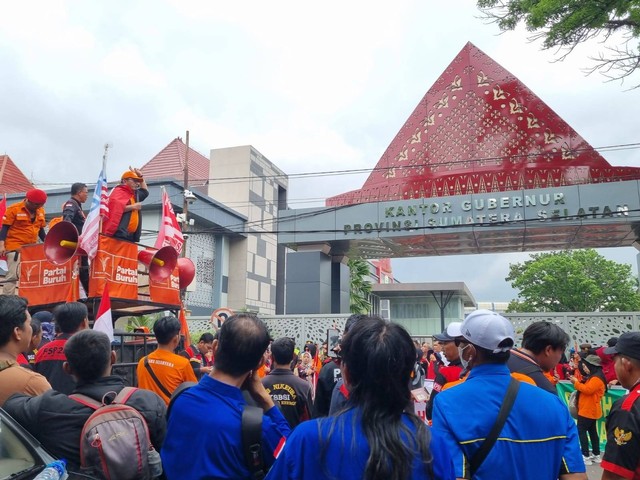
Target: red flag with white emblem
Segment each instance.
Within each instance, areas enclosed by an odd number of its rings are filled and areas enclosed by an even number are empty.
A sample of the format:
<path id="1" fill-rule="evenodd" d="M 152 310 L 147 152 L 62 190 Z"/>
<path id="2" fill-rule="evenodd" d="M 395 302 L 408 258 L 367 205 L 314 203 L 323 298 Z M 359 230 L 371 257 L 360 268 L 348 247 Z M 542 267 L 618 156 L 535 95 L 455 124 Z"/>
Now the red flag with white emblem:
<path id="1" fill-rule="evenodd" d="M 171 246 L 179 253 L 183 250 L 184 238 L 179 223 L 178 223 L 168 195 L 165 189 L 163 187 L 162 200 L 162 214 L 161 225 L 158 233 L 158 237 L 155 243 L 155 248 L 159 249 L 165 246 Z"/>

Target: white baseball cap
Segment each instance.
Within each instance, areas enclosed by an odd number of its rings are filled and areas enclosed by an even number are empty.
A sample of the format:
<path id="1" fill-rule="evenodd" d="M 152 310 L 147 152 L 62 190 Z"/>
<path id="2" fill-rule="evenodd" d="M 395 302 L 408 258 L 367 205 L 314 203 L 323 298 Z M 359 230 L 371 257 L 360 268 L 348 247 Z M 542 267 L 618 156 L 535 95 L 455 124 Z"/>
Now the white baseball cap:
<path id="1" fill-rule="evenodd" d="M 472 344 L 490 350 L 494 353 L 504 352 L 510 350 L 514 344 L 515 333 L 512 325 L 510 321 L 496 312 L 488 310 L 480 309 L 469 314 L 462 323 L 460 327 L 460 332 L 463 337 Z M 503 343 L 507 339 L 511 341 Z"/>
<path id="2" fill-rule="evenodd" d="M 463 322 L 452 322 L 447 326 L 446 331 L 447 335 L 448 335 L 453 338 L 462 336 L 461 330 L 461 326 Z"/>

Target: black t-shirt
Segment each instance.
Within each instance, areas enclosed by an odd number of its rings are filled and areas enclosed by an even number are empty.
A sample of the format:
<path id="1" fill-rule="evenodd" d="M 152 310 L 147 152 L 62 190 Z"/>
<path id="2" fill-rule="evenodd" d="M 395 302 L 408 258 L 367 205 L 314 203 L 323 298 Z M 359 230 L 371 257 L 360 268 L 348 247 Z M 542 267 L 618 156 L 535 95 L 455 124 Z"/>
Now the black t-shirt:
<path id="1" fill-rule="evenodd" d="M 262 383 L 280 410 L 292 429 L 296 427 L 298 424 L 311 418 L 312 403 L 311 398 L 311 387 L 310 383 L 296 376 L 288 369 L 277 368 L 262 379 Z"/>
<path id="2" fill-rule="evenodd" d="M 636 384 L 631 393 L 616 401 L 613 405 L 606 421 L 607 441 L 603 460 L 601 464 L 602 468 L 625 478 L 640 479 L 640 399 L 640 384 Z"/>
<path id="3" fill-rule="evenodd" d="M 85 222 L 85 216 L 82 210 L 80 203 L 74 198 L 70 198 L 63 206 L 63 220 L 73 223 L 77 227 L 78 233 L 82 233 L 83 226 Z"/>
<path id="4" fill-rule="evenodd" d="M 332 360 L 324 365 L 321 369 L 318 378 L 315 395 L 315 399 L 313 407 L 313 418 L 328 416 L 330 407 L 332 393 L 335 385 L 341 377 L 341 372 L 340 368 L 335 361 Z"/>

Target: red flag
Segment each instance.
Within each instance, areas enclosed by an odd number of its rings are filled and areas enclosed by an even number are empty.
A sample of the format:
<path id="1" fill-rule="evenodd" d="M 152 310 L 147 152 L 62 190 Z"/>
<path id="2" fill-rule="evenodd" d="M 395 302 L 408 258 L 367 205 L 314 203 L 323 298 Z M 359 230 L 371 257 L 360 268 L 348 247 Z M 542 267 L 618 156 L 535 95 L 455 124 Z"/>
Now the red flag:
<path id="1" fill-rule="evenodd" d="M 183 250 L 184 238 L 181 229 L 178 223 L 168 195 L 165 189 L 163 187 L 162 202 L 162 220 L 157 239 L 155 244 L 155 248 L 159 249 L 165 246 L 171 246 L 179 253 Z"/>
<path id="2" fill-rule="evenodd" d="M 114 337 L 111 307 L 108 284 L 107 282 L 104 288 L 102 297 L 96 318 L 92 329 L 106 333 L 109 337 L 110 341 L 114 342 Z"/>

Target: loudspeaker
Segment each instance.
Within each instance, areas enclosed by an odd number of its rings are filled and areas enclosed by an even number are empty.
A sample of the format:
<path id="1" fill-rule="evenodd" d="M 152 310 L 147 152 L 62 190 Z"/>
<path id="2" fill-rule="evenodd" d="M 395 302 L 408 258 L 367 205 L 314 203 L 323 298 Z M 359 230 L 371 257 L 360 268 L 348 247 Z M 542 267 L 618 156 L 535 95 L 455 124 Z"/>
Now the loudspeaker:
<path id="1" fill-rule="evenodd" d="M 154 281 L 162 281 L 168 278 L 171 274 L 176 266 L 178 259 L 178 255 L 175 249 L 170 246 L 166 246 L 156 251 L 152 250 L 143 250 L 138 253 L 138 260 L 148 267 L 149 274 L 149 278 Z"/>
<path id="2" fill-rule="evenodd" d="M 193 281 L 196 273 L 195 266 L 191 259 L 184 257 L 179 257 L 177 263 L 179 271 L 179 286 L 180 290 L 186 289 Z"/>
<path id="3" fill-rule="evenodd" d="M 66 221 L 60 221 L 51 228 L 45 238 L 44 245 L 44 254 L 48 261 L 56 265 L 61 265 L 65 263 L 77 253 L 83 255 L 87 255 L 84 251 L 78 247 L 79 237 L 78 231 L 74 224 Z"/>

